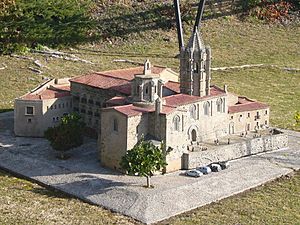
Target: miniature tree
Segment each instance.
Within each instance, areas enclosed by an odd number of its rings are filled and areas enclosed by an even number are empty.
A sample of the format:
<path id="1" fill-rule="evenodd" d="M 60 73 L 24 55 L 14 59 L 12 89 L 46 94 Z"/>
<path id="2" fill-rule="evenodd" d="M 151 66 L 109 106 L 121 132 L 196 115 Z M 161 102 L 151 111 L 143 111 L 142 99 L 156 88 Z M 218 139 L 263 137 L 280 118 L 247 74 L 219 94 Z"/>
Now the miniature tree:
<path id="1" fill-rule="evenodd" d="M 48 128 L 45 132 L 45 138 L 49 140 L 52 147 L 56 150 L 60 152 L 60 158 L 63 159 L 65 158 L 65 152 L 75 147 L 76 147 L 80 146 L 83 142 L 83 131 L 85 126 L 81 119 L 80 115 L 75 113 L 73 113 L 62 117 L 61 122 L 58 126 Z"/>
<path id="2" fill-rule="evenodd" d="M 133 148 L 127 152 L 125 156 L 124 155 L 120 164 L 123 169 L 130 175 L 135 175 L 142 176 L 147 178 L 147 188 L 151 187 L 150 179 L 153 175 L 155 171 L 158 171 L 162 169 L 167 165 L 164 152 L 163 154 L 163 144 L 159 147 L 155 146 L 152 142 L 141 139 Z"/>

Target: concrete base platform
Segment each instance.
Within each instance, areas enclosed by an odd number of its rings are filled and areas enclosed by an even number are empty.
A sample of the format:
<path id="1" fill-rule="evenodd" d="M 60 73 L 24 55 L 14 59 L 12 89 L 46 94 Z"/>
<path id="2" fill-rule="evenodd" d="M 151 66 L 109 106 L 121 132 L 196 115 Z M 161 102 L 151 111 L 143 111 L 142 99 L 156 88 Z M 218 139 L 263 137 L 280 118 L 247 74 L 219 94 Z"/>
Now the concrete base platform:
<path id="1" fill-rule="evenodd" d="M 125 176 L 113 171 L 100 167 L 97 157 L 96 141 L 88 139 L 82 147 L 72 150 L 70 159 L 64 161 L 57 159 L 54 152 L 45 139 L 37 138 L 26 138 L 14 137 L 10 125 L 14 115 L 10 112 L 0 114 L 0 124 L 7 124 L 0 127 L 0 167 L 19 174 L 77 197 L 83 200 L 129 216 L 145 223 L 153 223 L 227 197 L 255 187 L 300 168 L 300 132 L 285 131 L 289 136 L 289 148 L 239 159 L 232 161 L 229 169 L 198 178 L 194 178 L 183 176 L 181 171 L 165 175 L 159 175 L 152 178 L 153 189 L 147 189 L 142 186 L 146 183 L 146 178 Z"/>

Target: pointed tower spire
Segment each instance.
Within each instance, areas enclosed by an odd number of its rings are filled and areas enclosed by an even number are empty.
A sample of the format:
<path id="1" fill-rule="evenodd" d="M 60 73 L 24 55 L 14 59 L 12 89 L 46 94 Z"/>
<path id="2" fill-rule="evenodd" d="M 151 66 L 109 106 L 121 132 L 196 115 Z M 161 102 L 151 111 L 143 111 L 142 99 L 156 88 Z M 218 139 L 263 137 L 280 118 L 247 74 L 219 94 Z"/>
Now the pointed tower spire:
<path id="1" fill-rule="evenodd" d="M 200 23 L 203 13 L 205 2 L 205 0 L 201 0 L 199 4 L 198 11 L 194 27 L 193 32 L 186 47 L 182 49 L 180 56 L 180 87 L 181 93 L 198 96 L 202 97 L 210 94 L 210 79 L 211 51 L 209 47 L 205 47 L 204 43 L 201 37 L 199 30 Z"/>

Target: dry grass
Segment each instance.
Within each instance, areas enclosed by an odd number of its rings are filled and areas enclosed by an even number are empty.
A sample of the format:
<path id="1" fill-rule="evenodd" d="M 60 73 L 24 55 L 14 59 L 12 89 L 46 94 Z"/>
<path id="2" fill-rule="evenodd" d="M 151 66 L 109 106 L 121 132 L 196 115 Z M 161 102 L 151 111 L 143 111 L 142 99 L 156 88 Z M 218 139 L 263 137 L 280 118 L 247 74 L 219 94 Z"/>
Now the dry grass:
<path id="1" fill-rule="evenodd" d="M 36 184 L 20 179 L 11 176 L 4 172 L 0 172 L 0 224 L 56 224 L 125 224 L 137 224 L 135 221 L 121 215 L 108 211 L 96 206 L 93 206 L 75 199 L 66 196 L 58 192 L 50 191 Z"/>

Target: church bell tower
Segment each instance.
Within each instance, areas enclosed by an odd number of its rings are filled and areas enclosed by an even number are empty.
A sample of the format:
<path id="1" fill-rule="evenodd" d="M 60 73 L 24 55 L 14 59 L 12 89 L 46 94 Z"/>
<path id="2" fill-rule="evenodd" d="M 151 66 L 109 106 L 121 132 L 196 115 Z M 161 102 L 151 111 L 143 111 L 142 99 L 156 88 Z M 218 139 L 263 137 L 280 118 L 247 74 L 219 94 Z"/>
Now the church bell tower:
<path id="1" fill-rule="evenodd" d="M 205 0 L 201 0 L 199 4 L 196 20 L 192 34 L 186 47 L 183 44 L 182 31 L 179 6 L 179 0 L 174 0 L 176 11 L 176 16 L 177 22 L 179 43 L 180 53 L 180 89 L 181 93 L 203 97 L 204 96 L 210 95 L 211 66 L 211 50 L 209 46 L 205 46 L 199 31 L 200 22 L 202 17 L 205 3 Z"/>

